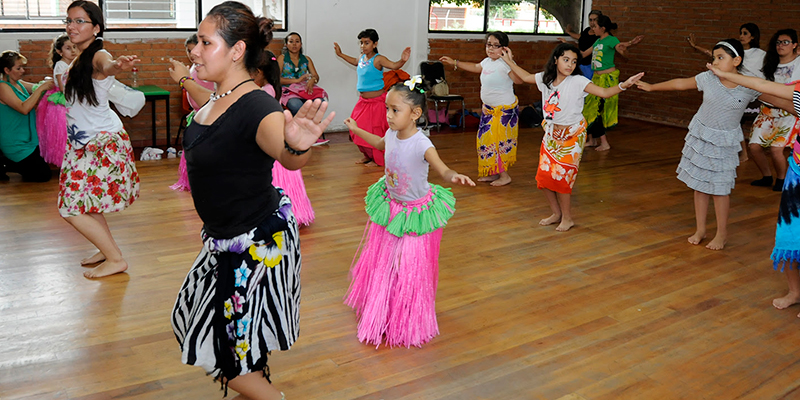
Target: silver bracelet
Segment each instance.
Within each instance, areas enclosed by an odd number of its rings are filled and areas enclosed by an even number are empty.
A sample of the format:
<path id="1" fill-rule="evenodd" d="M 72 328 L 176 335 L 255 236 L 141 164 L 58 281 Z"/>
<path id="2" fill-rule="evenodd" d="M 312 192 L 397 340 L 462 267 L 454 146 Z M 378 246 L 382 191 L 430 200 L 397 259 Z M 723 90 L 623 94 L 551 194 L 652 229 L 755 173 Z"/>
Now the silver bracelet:
<path id="1" fill-rule="evenodd" d="M 626 91 L 627 89 L 622 87 L 620 82 L 619 84 L 618 82 L 618 86 L 621 91 Z"/>

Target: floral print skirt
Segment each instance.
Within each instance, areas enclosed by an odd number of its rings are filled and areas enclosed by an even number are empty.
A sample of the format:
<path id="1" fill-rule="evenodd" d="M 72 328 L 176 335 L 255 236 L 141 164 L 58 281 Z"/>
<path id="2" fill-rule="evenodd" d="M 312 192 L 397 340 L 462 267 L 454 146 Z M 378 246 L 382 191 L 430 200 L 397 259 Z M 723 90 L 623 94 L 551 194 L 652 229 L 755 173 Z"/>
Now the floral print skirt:
<path id="1" fill-rule="evenodd" d="M 228 380 L 251 372 L 263 371 L 269 380 L 267 361 L 269 353 L 274 350 L 288 350 L 299 336 L 300 279 L 301 263 L 298 228 L 288 197 L 283 192 L 279 208 L 256 227 L 249 231 L 230 239 L 216 239 L 202 232 L 203 248 L 186 277 L 173 308 L 171 319 L 173 330 L 181 348 L 183 363 L 202 367 L 210 375 Z"/>
<path id="2" fill-rule="evenodd" d="M 517 143 L 519 127 L 518 122 L 519 116 L 518 99 L 513 104 L 494 107 L 484 104 L 482 108 L 482 113 L 477 138 L 478 166 L 478 177 L 484 177 L 507 171 L 509 167 L 516 162 Z"/>
<path id="3" fill-rule="evenodd" d="M 762 105 L 758 115 L 753 125 L 749 143 L 758 143 L 762 148 L 775 147 L 792 147 L 798 128 L 799 119 L 790 113 L 781 109 L 767 107 L 766 105 Z"/>
<path id="4" fill-rule="evenodd" d="M 70 217 L 88 213 L 105 213 L 123 210 L 133 203 L 139 195 L 139 177 L 135 164 L 133 151 L 128 134 L 123 130 L 119 132 L 100 132 L 83 147 L 77 149 L 72 142 L 68 140 L 60 174 L 60 187 L 58 204 L 59 212 L 62 217 Z"/>
<path id="5" fill-rule="evenodd" d="M 548 189 L 558 193 L 571 194 L 576 178 L 586 138 L 587 123 L 583 118 L 579 123 L 569 126 L 563 126 L 555 127 L 554 123 L 545 124 L 545 134 L 541 145 L 538 168 L 536 176 L 537 185 L 539 189 Z"/>

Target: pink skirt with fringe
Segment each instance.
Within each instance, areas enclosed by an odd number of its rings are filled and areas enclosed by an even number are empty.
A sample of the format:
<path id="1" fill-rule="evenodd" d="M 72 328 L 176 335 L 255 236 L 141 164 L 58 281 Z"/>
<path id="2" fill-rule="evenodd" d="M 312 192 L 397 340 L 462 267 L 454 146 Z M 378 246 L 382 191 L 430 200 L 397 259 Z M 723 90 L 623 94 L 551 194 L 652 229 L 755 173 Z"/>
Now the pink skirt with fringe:
<path id="1" fill-rule="evenodd" d="M 284 167 L 276 160 L 273 165 L 272 174 L 273 186 L 279 187 L 283 189 L 291 200 L 292 210 L 299 225 L 309 226 L 314 220 L 315 215 L 309 198 L 306 191 L 302 175 L 301 170 L 289 170 Z"/>
<path id="2" fill-rule="evenodd" d="M 42 157 L 46 162 L 61 167 L 66 150 L 67 134 L 66 106 L 54 103 L 48 100 L 51 95 L 59 92 L 58 89 L 51 89 L 46 92 L 43 99 L 39 102 L 36 112 L 36 123 L 39 141 L 40 153 Z"/>
<path id="3" fill-rule="evenodd" d="M 189 182 L 188 177 L 188 172 L 184 152 L 181 152 L 179 167 L 179 177 L 177 182 L 170 186 L 171 190 L 182 191 L 191 191 Z"/>

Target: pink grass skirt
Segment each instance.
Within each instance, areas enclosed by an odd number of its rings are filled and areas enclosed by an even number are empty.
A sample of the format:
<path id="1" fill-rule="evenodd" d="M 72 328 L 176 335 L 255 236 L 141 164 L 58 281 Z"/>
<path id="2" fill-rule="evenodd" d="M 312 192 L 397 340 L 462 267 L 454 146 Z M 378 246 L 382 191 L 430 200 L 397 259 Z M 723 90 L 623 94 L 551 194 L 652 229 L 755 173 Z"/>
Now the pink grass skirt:
<path id="1" fill-rule="evenodd" d="M 179 177 L 177 182 L 170 186 L 171 190 L 184 191 L 191 191 L 189 182 L 188 178 L 188 174 L 185 157 L 183 151 L 180 156 L 179 171 Z"/>
<path id="2" fill-rule="evenodd" d="M 358 340 L 378 347 L 384 339 L 388 346 L 419 347 L 439 334 L 435 308 L 435 299 L 438 281 L 438 261 L 442 231 L 442 227 L 424 235 L 406 234 L 398 237 L 389 233 L 385 227 L 369 221 L 365 230 L 366 242 L 357 254 L 358 260 L 350 269 L 351 283 L 344 302 L 356 311 L 358 319 Z M 395 201 L 390 202 L 391 218 L 404 210 L 422 206 L 431 201 L 431 193 L 423 199 L 403 204 Z"/>
<path id="3" fill-rule="evenodd" d="M 46 162 L 61 167 L 66 149 L 67 133 L 66 106 L 54 103 L 48 100 L 49 96 L 58 92 L 58 89 L 52 89 L 45 92 L 44 99 L 39 102 L 36 112 L 36 123 L 39 141 L 40 153 L 42 157 Z"/>
<path id="4" fill-rule="evenodd" d="M 385 99 L 386 101 L 386 93 L 381 94 L 383 95 L 374 98 L 366 99 L 360 96 L 350 116 L 357 122 L 358 127 L 378 136 L 383 137 L 389 128 L 386 116 Z M 358 146 L 360 151 L 367 157 L 373 160 L 378 166 L 384 166 L 384 152 L 376 149 L 370 145 L 364 140 L 350 132 L 351 140 Z"/>
<path id="5" fill-rule="evenodd" d="M 282 188 L 290 198 L 293 212 L 299 225 L 309 226 L 314 220 L 315 215 L 309 198 L 306 191 L 302 175 L 301 170 L 289 170 L 284 167 L 277 161 L 275 161 L 272 170 L 273 186 Z"/>

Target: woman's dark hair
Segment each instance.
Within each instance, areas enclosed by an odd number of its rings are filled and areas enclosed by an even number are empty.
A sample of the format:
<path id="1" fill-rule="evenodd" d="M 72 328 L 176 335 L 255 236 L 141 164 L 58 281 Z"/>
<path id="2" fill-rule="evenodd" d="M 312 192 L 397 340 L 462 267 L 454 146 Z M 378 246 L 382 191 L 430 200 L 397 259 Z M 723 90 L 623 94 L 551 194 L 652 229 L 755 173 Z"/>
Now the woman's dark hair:
<path id="1" fill-rule="evenodd" d="M 286 35 L 284 39 L 284 43 L 285 45 L 288 44 L 289 37 L 294 35 L 298 37 L 302 43 L 302 38 L 299 33 L 295 32 L 290 32 L 290 33 Z M 300 55 L 304 54 L 303 53 L 302 44 L 301 46 L 299 52 Z M 376 51 L 377 53 L 377 48 Z"/>
<path id="2" fill-rule="evenodd" d="M 725 52 L 733 58 L 740 57 L 742 61 L 737 67 L 737 70 L 741 70 L 744 64 L 744 50 L 743 45 L 739 41 L 735 39 L 730 38 L 721 41 L 729 44 L 735 48 L 735 52 L 725 45 L 720 43 L 716 44 L 712 49 L 712 53 L 714 50 L 721 49 L 725 51 Z"/>
<path id="3" fill-rule="evenodd" d="M 605 29 L 606 32 L 613 36 L 614 35 L 610 32 L 617 29 L 618 25 L 617 24 L 612 22 L 610 18 L 610 17 L 602 14 L 598 16 L 598 19 L 596 23 L 598 27 L 606 28 Z"/>
<path id="4" fill-rule="evenodd" d="M 89 17 L 93 26 L 98 26 L 99 28 L 96 38 L 86 49 L 82 50 L 70 69 L 65 89 L 65 96 L 68 101 L 72 102 L 76 99 L 79 101 L 84 101 L 95 107 L 98 103 L 94 89 L 92 78 L 94 71 L 93 59 L 96 53 L 103 48 L 103 41 L 102 36 L 105 28 L 102 10 L 97 4 L 83 0 L 76 0 L 69 5 L 68 10 L 78 7 L 83 9 Z"/>
<path id="5" fill-rule="evenodd" d="M 281 69 L 274 54 L 270 50 L 266 49 L 263 52 L 263 60 L 262 64 L 258 66 L 258 69 L 262 74 L 268 83 L 274 88 L 276 99 L 280 100 L 282 92 L 282 88 L 280 83 Z"/>
<path id="6" fill-rule="evenodd" d="M 493 37 L 497 39 L 499 43 L 502 47 L 507 47 L 509 44 L 509 39 L 507 34 L 501 31 L 496 31 L 488 33 L 487 34 L 485 40 L 488 41 L 489 37 Z"/>
<path id="7" fill-rule="evenodd" d="M 198 43 L 198 38 L 196 34 L 192 34 L 186 39 L 184 43 L 184 47 L 185 47 L 191 44 L 197 45 Z"/>
<path id="8" fill-rule="evenodd" d="M 556 80 L 558 72 L 557 69 L 557 59 L 563 56 L 566 52 L 571 51 L 576 55 L 576 61 L 580 59 L 580 52 L 576 46 L 570 43 L 561 43 L 555 47 L 544 67 L 542 78 L 543 83 L 549 88 L 551 88 L 551 84 Z M 576 66 L 571 75 L 580 75 L 582 70 Z"/>
<path id="9" fill-rule="evenodd" d="M 598 17 L 603 15 L 602 11 L 598 10 L 591 10 L 589 14 L 588 14 L 589 16 L 593 15 L 597 15 Z"/>
<path id="10" fill-rule="evenodd" d="M 740 26 L 740 31 L 745 28 L 751 35 L 751 40 L 749 44 L 751 48 L 760 48 L 760 29 L 756 24 L 752 23 L 745 23 Z"/>
<path id="11" fill-rule="evenodd" d="M 246 47 L 244 59 L 245 68 L 251 73 L 255 72 L 263 62 L 264 53 L 263 49 L 271 42 L 274 23 L 271 19 L 263 17 L 255 17 L 250 8 L 243 4 L 235 1 L 226 1 L 212 8 L 206 16 L 217 23 L 217 32 L 230 48 L 239 41 L 243 41 Z"/>
<path id="12" fill-rule="evenodd" d="M 364 30 L 360 32 L 357 38 L 358 38 L 359 40 L 363 38 L 367 38 L 369 39 L 374 43 L 378 42 L 379 38 L 379 36 L 376 30 L 374 29 L 369 28 Z M 377 45 L 374 49 L 375 53 L 378 53 L 378 50 Z"/>
<path id="13" fill-rule="evenodd" d="M 413 90 L 406 86 L 404 82 L 397 83 L 391 87 L 390 91 L 395 91 L 402 95 L 406 103 L 412 107 L 419 107 L 422 111 L 420 115 L 426 115 L 427 111 L 427 98 L 425 92 L 429 89 L 424 86 L 424 81 L 416 85 Z"/>
<path id="14" fill-rule="evenodd" d="M 62 56 L 58 53 L 63 47 L 64 43 L 69 40 L 69 36 L 65 34 L 61 34 L 54 39 L 50 50 L 48 59 L 48 63 L 51 68 L 55 66 L 56 63 L 62 59 Z"/>
<path id="15" fill-rule="evenodd" d="M 0 77 L 6 78 L 6 68 L 10 69 L 13 68 L 17 60 L 21 60 L 23 64 L 27 62 L 27 58 L 23 56 L 19 53 L 15 51 L 11 50 L 7 50 L 0 53 Z"/>
<path id="16" fill-rule="evenodd" d="M 774 34 L 771 38 L 764 58 L 762 71 L 767 80 L 774 81 L 774 75 L 780 62 L 780 57 L 777 51 L 777 42 L 779 37 L 783 35 L 788 36 L 792 41 L 792 43 L 798 43 L 798 37 L 797 32 L 793 29 L 781 29 Z"/>

